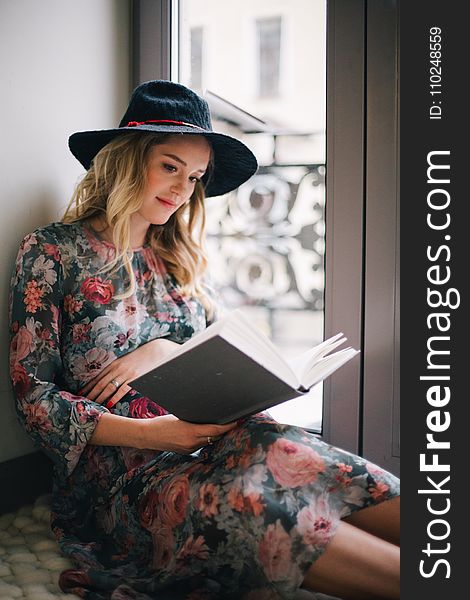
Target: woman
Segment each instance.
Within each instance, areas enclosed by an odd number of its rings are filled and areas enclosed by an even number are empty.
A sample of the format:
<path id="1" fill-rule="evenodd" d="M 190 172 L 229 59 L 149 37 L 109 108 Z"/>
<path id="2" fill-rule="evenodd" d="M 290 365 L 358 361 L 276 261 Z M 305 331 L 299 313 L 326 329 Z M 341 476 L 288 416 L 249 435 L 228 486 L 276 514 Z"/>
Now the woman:
<path id="1" fill-rule="evenodd" d="M 203 278 L 206 262 L 202 248 L 205 195 L 220 195 L 239 186 L 256 171 L 256 159 L 241 141 L 213 132 L 206 102 L 182 85 L 161 81 L 143 83 L 135 91 L 118 129 L 77 133 L 69 139 L 70 148 L 87 170 L 62 221 L 37 230 L 22 240 L 12 284 L 10 366 L 19 417 L 32 438 L 54 461 L 52 528 L 64 554 L 75 561 L 78 569 L 65 571 L 60 580 L 61 589 L 89 599 L 120 598 L 293 598 L 299 586 L 345 598 L 399 598 L 399 560 L 398 535 L 399 496 L 397 478 L 361 458 L 325 444 L 300 428 L 280 424 L 262 414 L 228 425 L 197 425 L 181 421 L 132 389 L 132 380 L 215 318 L 215 307 Z"/>

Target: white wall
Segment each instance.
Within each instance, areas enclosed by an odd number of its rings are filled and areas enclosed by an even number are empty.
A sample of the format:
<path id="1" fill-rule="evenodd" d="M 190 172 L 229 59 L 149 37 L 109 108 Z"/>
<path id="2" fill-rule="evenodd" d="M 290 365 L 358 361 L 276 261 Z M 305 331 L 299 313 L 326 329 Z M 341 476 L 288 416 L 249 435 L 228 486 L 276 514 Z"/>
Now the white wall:
<path id="1" fill-rule="evenodd" d="M 24 235 L 35 228 L 59 218 L 72 193 L 73 186 L 84 170 L 68 150 L 67 139 L 75 131 L 113 127 L 117 125 L 127 105 L 130 89 L 130 0 L 0 0 L 0 276 L 1 280 L 0 315 L 0 462 L 31 452 L 34 448 L 17 422 L 8 376 L 8 340 L 7 313 L 9 278 L 18 246 Z"/>

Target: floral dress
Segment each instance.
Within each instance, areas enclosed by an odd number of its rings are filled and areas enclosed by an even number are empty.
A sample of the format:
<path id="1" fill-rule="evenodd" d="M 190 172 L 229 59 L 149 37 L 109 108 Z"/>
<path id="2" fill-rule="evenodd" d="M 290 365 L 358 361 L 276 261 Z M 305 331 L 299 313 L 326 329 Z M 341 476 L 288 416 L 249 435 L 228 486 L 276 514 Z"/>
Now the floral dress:
<path id="1" fill-rule="evenodd" d="M 113 298 L 128 285 L 123 268 L 112 275 L 101 270 L 114 256 L 114 246 L 98 238 L 84 223 L 54 223 L 27 236 L 21 244 L 12 281 L 10 326 L 11 330 L 10 368 L 18 415 L 24 428 L 54 463 L 51 527 L 65 556 L 72 558 L 77 568 L 61 573 L 60 588 L 89 600 L 215 598 L 253 600 L 293 598 L 307 570 L 324 551 L 340 520 L 354 511 L 399 495 L 398 479 L 364 459 L 327 444 L 301 428 L 280 424 L 264 413 L 245 419 L 218 441 L 188 456 L 175 453 L 88 444 L 98 420 L 108 409 L 79 395 L 79 390 L 113 360 L 160 336 L 181 344 L 206 327 L 206 316 L 200 301 L 181 297 L 173 277 L 147 246 L 134 251 L 132 262 L 137 284 L 135 294 L 121 301 Z M 132 390 L 111 411 L 127 418 L 157 418 L 166 412 L 157 391 L 153 401 Z"/>

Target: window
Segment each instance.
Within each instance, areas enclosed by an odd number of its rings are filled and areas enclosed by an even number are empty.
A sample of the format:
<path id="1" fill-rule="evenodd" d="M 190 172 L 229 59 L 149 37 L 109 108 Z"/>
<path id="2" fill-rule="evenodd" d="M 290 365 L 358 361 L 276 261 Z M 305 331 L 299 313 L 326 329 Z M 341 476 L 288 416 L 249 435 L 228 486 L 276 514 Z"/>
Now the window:
<path id="1" fill-rule="evenodd" d="M 209 198 L 206 202 L 206 227 L 211 279 L 227 309 L 241 308 L 273 341 L 285 356 L 300 354 L 323 339 L 325 202 L 326 0 L 291 0 L 277 3 L 278 15 L 272 16 L 270 1 L 238 0 L 236 12 L 231 5 L 217 0 L 180 0 L 179 5 L 179 81 L 197 89 L 203 71 L 203 90 L 212 112 L 215 129 L 241 138 L 257 155 L 260 165 L 258 173 L 238 190 L 221 198 Z M 322 428 L 322 386 L 318 385 L 310 394 L 270 410 L 275 417 L 317 431 Z M 292 63 L 285 92 L 279 96 L 282 62 Z"/>
<path id="2" fill-rule="evenodd" d="M 258 19 L 256 22 L 258 49 L 258 82 L 259 90 L 258 92 L 260 97 L 272 97 L 279 95 L 280 68 L 281 48 L 281 17 L 275 17 L 266 19 Z"/>

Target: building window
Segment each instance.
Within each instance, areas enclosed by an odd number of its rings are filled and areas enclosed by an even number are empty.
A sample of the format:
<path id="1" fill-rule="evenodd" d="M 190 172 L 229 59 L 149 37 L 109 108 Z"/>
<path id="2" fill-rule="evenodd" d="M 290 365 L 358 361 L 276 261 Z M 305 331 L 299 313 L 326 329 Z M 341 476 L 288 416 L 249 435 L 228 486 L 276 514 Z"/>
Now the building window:
<path id="1" fill-rule="evenodd" d="M 259 19 L 256 22 L 258 47 L 258 92 L 260 97 L 271 97 L 279 95 L 280 65 L 281 43 L 281 17 L 272 17 L 274 18 Z"/>
<path id="2" fill-rule="evenodd" d="M 191 64 L 190 85 L 193 89 L 200 90 L 202 89 L 202 74 L 203 52 L 203 27 L 200 26 L 191 28 L 190 33 Z"/>

